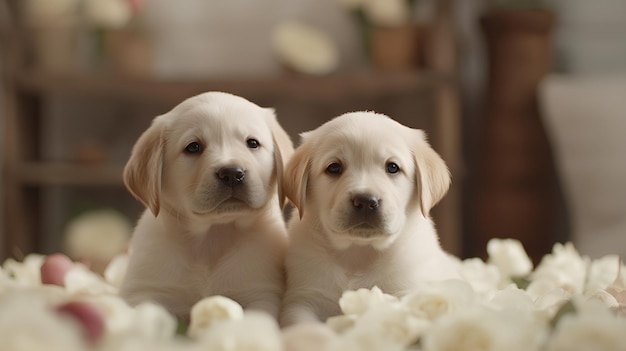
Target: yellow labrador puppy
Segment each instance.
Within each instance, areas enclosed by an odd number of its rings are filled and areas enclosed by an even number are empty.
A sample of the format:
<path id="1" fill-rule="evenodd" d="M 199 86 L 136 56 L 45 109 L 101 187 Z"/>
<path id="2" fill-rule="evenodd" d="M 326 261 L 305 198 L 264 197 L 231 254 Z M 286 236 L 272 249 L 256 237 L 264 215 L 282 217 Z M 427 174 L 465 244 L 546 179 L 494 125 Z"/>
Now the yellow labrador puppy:
<path id="1" fill-rule="evenodd" d="M 286 230 L 282 214 L 282 196 L 278 191 L 281 182 L 283 163 L 294 151 L 288 134 L 279 126 L 273 110 L 260 107 L 241 97 L 219 92 L 208 92 L 188 99 L 163 115 L 157 117 L 137 141 L 124 171 L 124 181 L 129 191 L 147 207 L 137 225 L 131 242 L 129 266 L 120 293 L 131 304 L 152 301 L 163 305 L 175 315 L 186 318 L 193 304 L 205 296 L 222 295 L 233 299 L 246 308 L 263 310 L 278 318 L 284 283 L 284 251 L 287 243 Z"/>
<path id="2" fill-rule="evenodd" d="M 400 296 L 407 293 L 425 281 L 457 277 L 456 263 L 441 247 L 428 211 L 447 193 L 450 182 L 449 172 L 444 162 L 426 141 L 423 131 L 406 127 L 384 115 L 368 112 L 355 112 L 342 115 L 309 132 L 301 134 L 302 142 L 287 165 L 283 185 L 287 196 L 300 212 L 289 221 L 288 228 L 290 239 L 286 261 L 287 285 L 280 322 L 286 326 L 294 323 L 319 321 L 340 313 L 338 300 L 345 290 L 379 286 L 384 292 Z"/>

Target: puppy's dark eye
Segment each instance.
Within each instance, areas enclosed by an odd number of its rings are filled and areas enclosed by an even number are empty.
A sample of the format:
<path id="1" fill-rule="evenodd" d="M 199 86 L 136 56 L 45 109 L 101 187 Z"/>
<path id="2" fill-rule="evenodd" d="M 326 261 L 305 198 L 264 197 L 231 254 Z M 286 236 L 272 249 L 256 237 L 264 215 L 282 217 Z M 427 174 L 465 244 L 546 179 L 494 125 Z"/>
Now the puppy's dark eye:
<path id="1" fill-rule="evenodd" d="M 386 169 L 388 173 L 393 174 L 397 173 L 400 169 L 400 168 L 397 164 L 393 162 L 388 162 L 386 166 Z"/>
<path id="2" fill-rule="evenodd" d="M 191 142 L 185 147 L 184 152 L 187 154 L 197 154 L 202 152 L 202 146 L 197 142 Z"/>
<path id="3" fill-rule="evenodd" d="M 342 173 L 342 168 L 341 164 L 337 163 L 331 163 L 331 164 L 327 166 L 326 172 L 330 174 L 337 175 Z"/>
<path id="4" fill-rule="evenodd" d="M 248 148 L 255 149 L 259 147 L 260 146 L 260 142 L 259 144 L 258 140 L 250 138 L 251 139 L 247 139 L 246 143 Z"/>

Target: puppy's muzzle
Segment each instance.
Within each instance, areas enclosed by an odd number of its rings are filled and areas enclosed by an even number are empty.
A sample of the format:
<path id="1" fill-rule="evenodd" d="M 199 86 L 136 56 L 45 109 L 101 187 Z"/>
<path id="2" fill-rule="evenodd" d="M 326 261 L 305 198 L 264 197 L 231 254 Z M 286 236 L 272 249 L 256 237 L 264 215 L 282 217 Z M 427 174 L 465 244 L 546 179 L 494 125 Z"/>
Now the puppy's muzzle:
<path id="1" fill-rule="evenodd" d="M 245 181 L 245 170 L 238 166 L 226 166 L 219 169 L 216 173 L 217 177 L 223 185 L 233 188 L 244 183 Z"/>

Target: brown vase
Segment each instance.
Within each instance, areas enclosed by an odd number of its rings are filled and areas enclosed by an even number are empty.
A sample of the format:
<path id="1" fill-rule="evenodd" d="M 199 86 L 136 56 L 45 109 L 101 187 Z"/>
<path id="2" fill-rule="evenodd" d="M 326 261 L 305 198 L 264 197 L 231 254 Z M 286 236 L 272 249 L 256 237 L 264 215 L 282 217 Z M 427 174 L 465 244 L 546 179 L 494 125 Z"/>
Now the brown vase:
<path id="1" fill-rule="evenodd" d="M 372 29 L 371 36 L 370 51 L 373 67 L 378 70 L 383 71 L 400 71 L 413 69 L 418 65 L 419 41 L 419 27 L 416 25 L 405 25 L 407 26 L 389 27 L 376 27 Z"/>
<path id="2" fill-rule="evenodd" d="M 551 54 L 550 36 L 554 21 L 552 12 L 540 10 L 512 10 L 487 13 L 481 20 L 488 52 L 488 80 L 486 108 L 486 115 L 483 123 L 476 213 L 476 239 L 469 243 L 471 254 L 484 257 L 486 243 L 492 237 L 520 239 L 535 262 L 546 253 L 550 252 L 555 241 L 558 212 L 558 193 L 556 185 L 556 178 L 550 146 L 539 114 L 537 92 L 539 83 L 550 70 Z"/>

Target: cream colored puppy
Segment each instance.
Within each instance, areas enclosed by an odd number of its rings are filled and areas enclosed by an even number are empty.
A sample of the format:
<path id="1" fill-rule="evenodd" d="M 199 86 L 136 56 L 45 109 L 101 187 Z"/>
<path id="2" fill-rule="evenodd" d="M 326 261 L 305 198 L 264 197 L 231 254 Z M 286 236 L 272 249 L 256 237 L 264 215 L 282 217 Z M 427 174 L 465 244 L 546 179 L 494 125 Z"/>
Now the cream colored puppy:
<path id="1" fill-rule="evenodd" d="M 277 122 L 273 110 L 260 107 L 240 97 L 220 92 L 209 92 L 187 99 L 166 114 L 157 117 L 136 143 L 124 171 L 124 180 L 129 191 L 147 206 L 133 233 L 129 266 L 120 293 L 131 304 L 152 301 L 163 305 L 175 315 L 186 318 L 193 304 L 205 296 L 222 295 L 235 300 L 245 308 L 263 310 L 277 317 L 284 285 L 284 251 L 286 247 L 286 231 L 281 209 L 282 195 L 276 193 L 282 177 L 283 160 L 294 152 L 290 138 Z"/>
<path id="2" fill-rule="evenodd" d="M 428 144 L 422 131 L 406 127 L 383 115 L 370 112 L 355 112 L 342 115 L 309 132 L 302 133 L 302 142 L 285 168 L 284 191 L 300 212 L 290 220 L 288 227 L 290 238 L 286 262 L 287 285 L 280 322 L 285 326 L 293 323 L 319 321 L 340 313 L 338 301 L 342 293 L 347 290 L 377 286 L 387 293 L 400 296 L 409 292 L 425 281 L 458 277 L 455 263 L 441 247 L 428 211 L 448 192 L 450 175 L 444 162 Z"/>

